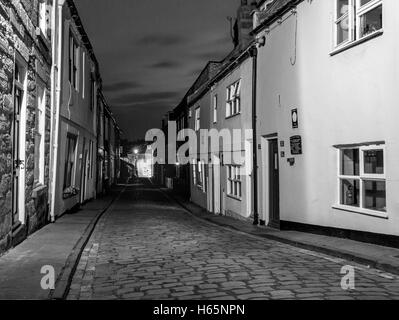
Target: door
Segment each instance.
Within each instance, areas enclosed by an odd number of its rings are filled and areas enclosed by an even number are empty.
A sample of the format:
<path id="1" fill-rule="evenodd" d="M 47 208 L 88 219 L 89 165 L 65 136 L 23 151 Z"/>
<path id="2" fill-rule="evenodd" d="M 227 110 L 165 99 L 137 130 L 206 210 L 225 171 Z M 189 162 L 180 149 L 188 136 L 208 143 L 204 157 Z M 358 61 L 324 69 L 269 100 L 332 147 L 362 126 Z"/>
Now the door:
<path id="1" fill-rule="evenodd" d="M 83 142 L 82 156 L 81 167 L 81 182 L 80 201 L 82 203 L 84 203 L 85 199 L 86 179 L 86 169 L 87 157 L 86 144 L 86 140 L 84 137 Z"/>
<path id="2" fill-rule="evenodd" d="M 23 99 L 23 87 L 21 82 L 19 69 L 16 66 L 15 75 L 14 100 L 14 109 L 12 117 L 11 129 L 12 133 L 12 171 L 12 223 L 13 227 L 17 227 L 20 223 L 20 218 L 19 216 L 20 212 L 19 203 L 20 191 L 19 193 L 21 174 L 21 169 L 23 169 L 23 162 L 20 156 L 20 144 L 21 111 Z"/>
<path id="3" fill-rule="evenodd" d="M 269 226 L 275 228 L 280 228 L 279 195 L 279 161 L 278 140 L 274 139 L 269 141 Z"/>

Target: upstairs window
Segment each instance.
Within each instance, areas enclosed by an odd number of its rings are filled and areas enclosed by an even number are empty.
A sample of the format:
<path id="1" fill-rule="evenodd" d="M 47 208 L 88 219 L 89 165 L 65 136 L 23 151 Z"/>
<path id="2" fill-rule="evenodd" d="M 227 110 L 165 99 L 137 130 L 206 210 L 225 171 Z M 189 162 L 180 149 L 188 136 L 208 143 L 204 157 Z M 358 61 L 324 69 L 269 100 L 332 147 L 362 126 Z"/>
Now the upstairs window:
<path id="1" fill-rule="evenodd" d="M 50 28 L 50 18 L 49 5 L 47 4 L 47 0 L 42 0 L 39 4 L 39 13 L 38 11 L 39 18 L 39 27 L 41 31 L 45 38 L 48 38 L 48 31 Z"/>
<path id="2" fill-rule="evenodd" d="M 382 0 L 336 0 L 335 17 L 335 46 L 340 46 L 355 41 L 382 30 L 383 26 L 382 13 Z"/>
<path id="3" fill-rule="evenodd" d="M 198 107 L 195 111 L 195 131 L 199 131 L 200 129 L 200 107 Z"/>
<path id="4" fill-rule="evenodd" d="M 213 99 L 213 123 L 217 124 L 217 118 L 218 102 L 218 98 L 216 94 Z"/>
<path id="5" fill-rule="evenodd" d="M 241 111 L 241 81 L 238 81 L 228 87 L 227 90 L 227 94 L 226 113 L 226 117 L 230 117 L 240 113 Z"/>
<path id="6" fill-rule="evenodd" d="M 78 80 L 79 74 L 78 72 L 79 48 L 76 40 L 72 34 L 72 32 L 70 32 L 69 43 L 69 80 L 72 86 L 77 90 L 78 90 Z"/>
<path id="7" fill-rule="evenodd" d="M 376 145 L 374 146 L 362 146 L 351 148 L 344 148 L 339 150 L 340 158 L 339 179 L 340 197 L 339 201 L 340 205 L 350 207 L 357 208 L 363 210 L 386 213 L 386 183 L 385 170 L 385 145 Z"/>

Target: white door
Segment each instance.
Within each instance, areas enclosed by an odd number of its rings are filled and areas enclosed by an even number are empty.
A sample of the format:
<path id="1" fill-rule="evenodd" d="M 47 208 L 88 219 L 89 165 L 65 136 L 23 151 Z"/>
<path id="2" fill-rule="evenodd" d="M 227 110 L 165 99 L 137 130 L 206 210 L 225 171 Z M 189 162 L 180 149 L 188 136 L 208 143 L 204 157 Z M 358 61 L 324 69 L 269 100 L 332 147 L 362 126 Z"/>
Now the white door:
<path id="1" fill-rule="evenodd" d="M 220 161 L 218 157 L 214 155 L 213 164 L 213 211 L 216 215 L 221 213 L 220 202 L 221 195 L 220 176 Z"/>

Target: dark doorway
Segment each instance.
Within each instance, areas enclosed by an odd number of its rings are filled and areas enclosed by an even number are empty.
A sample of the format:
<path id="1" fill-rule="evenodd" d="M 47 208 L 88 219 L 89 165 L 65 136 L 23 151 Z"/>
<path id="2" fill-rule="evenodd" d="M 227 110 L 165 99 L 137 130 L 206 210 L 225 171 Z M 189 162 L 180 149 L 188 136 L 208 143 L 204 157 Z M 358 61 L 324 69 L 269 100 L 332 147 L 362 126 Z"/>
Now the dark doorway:
<path id="1" fill-rule="evenodd" d="M 269 141 L 269 216 L 270 214 L 269 221 L 269 226 L 275 228 L 280 228 L 280 224 L 279 191 L 279 159 L 278 140 L 274 139 Z"/>

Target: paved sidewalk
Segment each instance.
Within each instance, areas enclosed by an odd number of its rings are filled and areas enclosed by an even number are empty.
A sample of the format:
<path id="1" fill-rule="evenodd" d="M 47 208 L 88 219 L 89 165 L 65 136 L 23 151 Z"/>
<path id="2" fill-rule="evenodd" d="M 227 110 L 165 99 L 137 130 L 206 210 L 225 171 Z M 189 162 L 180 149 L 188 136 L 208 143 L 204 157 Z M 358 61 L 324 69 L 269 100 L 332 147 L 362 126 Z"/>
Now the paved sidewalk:
<path id="1" fill-rule="evenodd" d="M 118 190 L 113 190 L 109 196 L 88 203 L 80 210 L 73 214 L 67 214 L 63 216 L 54 223 L 46 226 L 32 235 L 18 246 L 12 249 L 0 258 L 0 299 L 19 299 L 40 300 L 49 298 L 50 291 L 42 289 L 40 283 L 43 276 L 40 272 L 43 266 L 49 265 L 54 267 L 57 281 L 68 276 L 65 271 L 65 266 L 74 262 L 69 260 L 75 256 L 77 258 L 90 232 L 101 213 L 108 208 L 118 193 Z M 65 286 L 65 281 L 63 280 L 61 286 Z"/>
<path id="2" fill-rule="evenodd" d="M 184 208 L 196 216 L 216 224 L 268 239 L 274 240 L 306 249 L 315 251 L 352 261 L 359 263 L 394 274 L 399 274 L 399 249 L 371 244 L 345 239 L 319 235 L 296 231 L 281 231 L 266 227 L 254 226 L 248 222 L 239 220 L 229 217 L 215 215 L 208 212 L 204 209 L 188 201 L 166 189 L 161 189 L 167 194 L 179 203 Z"/>

